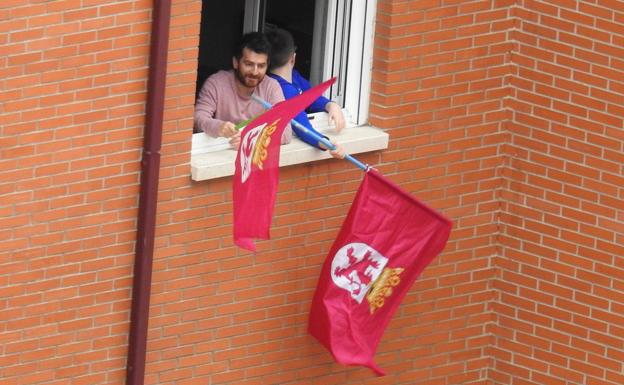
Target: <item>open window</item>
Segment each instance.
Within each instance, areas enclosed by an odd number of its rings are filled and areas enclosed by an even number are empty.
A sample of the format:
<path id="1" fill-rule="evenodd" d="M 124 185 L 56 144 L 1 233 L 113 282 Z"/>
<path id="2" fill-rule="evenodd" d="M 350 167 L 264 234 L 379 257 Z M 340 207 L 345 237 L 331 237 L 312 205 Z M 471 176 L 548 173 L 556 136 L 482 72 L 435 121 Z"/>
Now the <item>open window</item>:
<path id="1" fill-rule="evenodd" d="M 359 127 L 366 124 L 370 92 L 370 82 L 372 55 L 373 19 L 376 6 L 375 0 L 356 1 L 350 0 L 239 0 L 218 1 L 203 0 L 197 83 L 198 91 L 208 76 L 219 70 L 231 68 L 232 48 L 244 33 L 258 30 L 263 31 L 276 27 L 288 30 L 293 36 L 297 45 L 296 69 L 314 85 L 332 77 L 337 77 L 336 83 L 326 92 L 325 96 L 341 105 L 347 121 L 347 128 L 336 138 L 350 154 L 387 148 L 388 136 L 378 130 L 368 131 Z M 211 138 L 203 133 L 195 133 L 193 138 L 192 157 L 192 174 L 194 180 L 209 179 L 233 174 L 233 160 L 231 167 L 225 167 L 220 159 L 226 162 L 235 155 L 224 138 Z M 284 153 L 289 151 L 304 152 L 306 156 L 298 155 L 294 164 L 330 157 L 325 153 L 295 140 L 291 144 L 282 147 L 282 160 L 289 158 Z M 357 149 L 349 145 L 348 133 L 354 130 L 362 131 L 354 136 L 359 138 L 367 132 L 375 137 L 376 144 Z M 332 137 L 325 112 L 309 115 L 312 124 L 319 131 Z M 216 162 L 222 165 L 214 172 L 206 172 L 205 168 Z"/>

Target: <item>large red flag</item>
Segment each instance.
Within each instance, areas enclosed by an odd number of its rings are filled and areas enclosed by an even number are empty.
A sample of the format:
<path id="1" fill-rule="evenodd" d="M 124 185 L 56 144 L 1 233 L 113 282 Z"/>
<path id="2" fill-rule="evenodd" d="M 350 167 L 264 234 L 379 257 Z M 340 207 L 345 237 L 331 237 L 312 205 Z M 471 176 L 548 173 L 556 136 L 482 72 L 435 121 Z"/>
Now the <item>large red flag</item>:
<path id="1" fill-rule="evenodd" d="M 275 201 L 278 181 L 279 161 L 281 138 L 284 129 L 294 116 L 303 110 L 322 94 L 336 79 L 333 78 L 295 97 L 279 103 L 272 108 L 249 123 L 241 133 L 241 143 L 237 154 L 233 183 L 234 241 L 238 246 L 255 252 L 253 238 L 268 239 Z"/>
<path id="2" fill-rule="evenodd" d="M 384 331 L 392 316 L 413 283 L 433 258 L 443 250 L 449 236 L 452 225 L 449 220 L 416 199 L 374 170 L 368 170 L 348 214 L 323 266 L 313 300 L 309 320 L 309 332 L 314 336 L 330 351 L 337 362 L 348 365 L 365 365 L 380 375 L 385 374 L 374 362 L 374 355 Z"/>

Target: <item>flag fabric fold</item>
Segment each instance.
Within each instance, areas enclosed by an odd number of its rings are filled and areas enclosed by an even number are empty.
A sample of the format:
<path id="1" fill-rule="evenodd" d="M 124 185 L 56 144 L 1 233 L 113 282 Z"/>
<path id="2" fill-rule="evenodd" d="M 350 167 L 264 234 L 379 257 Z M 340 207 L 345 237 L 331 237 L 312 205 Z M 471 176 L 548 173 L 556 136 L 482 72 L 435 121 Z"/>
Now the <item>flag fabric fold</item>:
<path id="1" fill-rule="evenodd" d="M 333 78 L 295 97 L 276 104 L 269 110 L 248 123 L 241 133 L 241 142 L 238 151 L 235 166 L 235 174 L 233 180 L 233 231 L 234 241 L 238 246 L 256 252 L 253 239 L 269 239 L 270 228 L 275 202 L 278 182 L 279 160 L 281 140 L 283 131 L 290 121 L 323 93 L 336 80 Z"/>
<path id="2" fill-rule="evenodd" d="M 384 331 L 392 316 L 413 283 L 431 261 L 443 250 L 450 234 L 452 223 L 448 219 L 425 205 L 371 168 L 367 171 L 340 231 L 329 252 L 321 272 L 309 315 L 309 332 L 330 351 L 336 361 L 346 365 L 362 365 L 370 368 L 378 375 L 385 374 L 374 362 L 374 355 Z"/>

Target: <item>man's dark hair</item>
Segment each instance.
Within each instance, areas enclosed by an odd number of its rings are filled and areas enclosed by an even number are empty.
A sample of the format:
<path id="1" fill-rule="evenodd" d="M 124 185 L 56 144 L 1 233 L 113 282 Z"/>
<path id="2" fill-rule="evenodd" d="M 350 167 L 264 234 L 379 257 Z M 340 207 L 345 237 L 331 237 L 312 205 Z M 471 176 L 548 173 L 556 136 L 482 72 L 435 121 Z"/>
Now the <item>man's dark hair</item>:
<path id="1" fill-rule="evenodd" d="M 291 33 L 283 29 L 275 28 L 266 32 L 267 38 L 271 46 L 270 63 L 270 70 L 281 67 L 287 63 L 291 56 L 296 51 L 296 47 Z"/>
<path id="2" fill-rule="evenodd" d="M 234 56 L 239 60 L 242 56 L 244 48 L 247 48 L 256 53 L 261 54 L 266 54 L 269 58 L 271 51 L 271 46 L 269 42 L 264 34 L 260 32 L 250 32 L 242 36 L 242 37 L 235 49 Z"/>

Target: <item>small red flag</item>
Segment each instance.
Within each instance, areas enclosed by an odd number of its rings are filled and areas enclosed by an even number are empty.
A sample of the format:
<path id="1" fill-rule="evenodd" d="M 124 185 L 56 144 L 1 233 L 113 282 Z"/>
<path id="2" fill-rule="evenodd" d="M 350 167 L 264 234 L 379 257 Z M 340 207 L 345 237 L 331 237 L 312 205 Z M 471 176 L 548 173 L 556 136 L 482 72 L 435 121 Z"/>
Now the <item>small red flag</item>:
<path id="1" fill-rule="evenodd" d="M 384 331 L 392 316 L 413 283 L 425 268 L 444 248 L 449 236 L 452 224 L 448 219 L 425 205 L 374 170 L 369 170 L 365 175 L 348 214 L 323 266 L 312 303 L 309 320 L 309 332 L 330 351 L 337 362 L 347 365 L 361 365 L 369 367 L 378 375 L 385 374 L 374 362 L 374 355 Z"/>
<path id="2" fill-rule="evenodd" d="M 256 251 L 253 238 L 264 239 L 269 239 L 269 233 L 277 191 L 281 137 L 284 129 L 290 121 L 323 93 L 336 80 L 333 78 L 293 98 L 278 103 L 272 108 L 249 123 L 241 133 L 241 142 L 237 155 L 235 166 L 235 174 L 233 180 L 233 208 L 234 216 L 233 225 L 234 241 L 238 246 L 252 251 Z"/>

